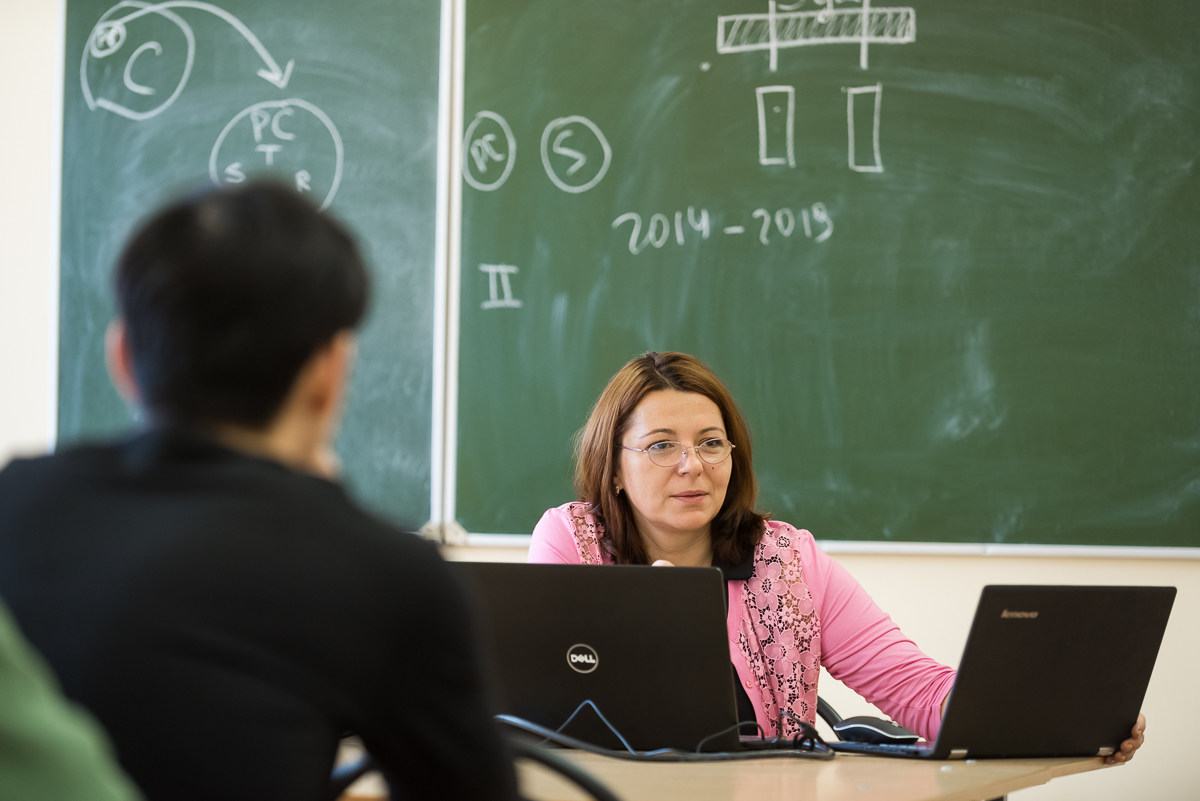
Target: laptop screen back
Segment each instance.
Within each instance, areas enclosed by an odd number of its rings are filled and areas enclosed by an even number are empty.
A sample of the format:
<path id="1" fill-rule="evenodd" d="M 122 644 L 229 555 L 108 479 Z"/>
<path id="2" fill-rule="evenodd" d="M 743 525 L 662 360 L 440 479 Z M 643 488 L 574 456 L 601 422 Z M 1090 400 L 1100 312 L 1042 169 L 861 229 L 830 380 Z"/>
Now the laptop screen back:
<path id="1" fill-rule="evenodd" d="M 475 595 L 484 647 L 497 681 L 499 710 L 556 730 L 586 700 L 591 700 L 635 750 L 648 750 L 669 747 L 694 750 L 701 739 L 736 724 L 736 712 L 720 570 L 712 568 L 674 568 L 478 563 L 453 563 L 468 590 Z M 562 733 L 608 748 L 623 748 L 591 709 L 584 709 Z M 737 749 L 737 731 L 708 742 L 705 751 Z"/>
<path id="2" fill-rule="evenodd" d="M 1120 744 L 1128 736 L 1140 710 L 1175 595 L 1174 587 L 1040 586 L 989 586 L 984 588 L 935 750 L 937 756 L 997 757 L 1012 756 L 1089 756 Z"/>

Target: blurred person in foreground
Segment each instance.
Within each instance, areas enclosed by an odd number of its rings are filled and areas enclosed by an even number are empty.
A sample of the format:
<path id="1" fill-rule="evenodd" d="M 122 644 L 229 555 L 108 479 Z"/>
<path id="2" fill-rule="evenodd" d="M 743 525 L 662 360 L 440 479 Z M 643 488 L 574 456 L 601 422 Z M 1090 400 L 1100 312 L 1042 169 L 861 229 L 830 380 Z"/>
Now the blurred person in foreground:
<path id="1" fill-rule="evenodd" d="M 357 733 L 402 798 L 508 799 L 516 796 L 514 772 L 489 714 L 466 603 L 433 545 L 361 511 L 334 479 L 332 449 L 368 292 L 368 278 L 357 247 L 341 225 L 288 188 L 262 183 L 185 199 L 157 213 L 131 237 L 117 265 L 115 284 L 120 317 L 109 329 L 106 352 L 114 385 L 148 422 L 125 439 L 70 448 L 45 458 L 15 461 L 0 473 L 0 592 L 27 637 L 53 668 L 66 694 L 89 710 L 109 732 L 121 764 L 149 799 L 323 799 L 341 736 Z"/>
<path id="2" fill-rule="evenodd" d="M 130 781 L 116 767 L 107 738 L 88 714 L 62 698 L 47 667 L 22 638 L 7 610 L 0 603 L 0 799 L 38 799 L 42 801 L 138 801 L 140 797 Z"/>

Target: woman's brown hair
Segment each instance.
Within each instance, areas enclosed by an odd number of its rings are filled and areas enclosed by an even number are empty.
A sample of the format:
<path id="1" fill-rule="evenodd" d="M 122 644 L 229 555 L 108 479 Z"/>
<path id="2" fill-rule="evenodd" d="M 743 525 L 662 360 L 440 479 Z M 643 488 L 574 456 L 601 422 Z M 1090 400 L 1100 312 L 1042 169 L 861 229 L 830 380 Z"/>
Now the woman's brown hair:
<path id="1" fill-rule="evenodd" d="M 678 352 L 655 353 L 651 351 L 631 360 L 614 375 L 597 400 L 585 425 L 576 435 L 575 450 L 576 463 L 574 484 L 579 500 L 589 503 L 589 511 L 606 532 L 599 542 L 618 564 L 648 564 L 648 555 L 634 519 L 627 495 L 619 495 L 614 488 L 621 441 L 630 423 L 630 417 L 645 396 L 655 391 L 670 390 L 700 394 L 712 400 L 721 412 L 728 439 L 734 445 L 731 475 L 723 506 L 710 525 L 714 557 L 729 565 L 742 564 L 762 538 L 766 516 L 755 510 L 757 485 L 753 470 L 749 430 L 731 394 L 717 376 L 697 358 Z"/>

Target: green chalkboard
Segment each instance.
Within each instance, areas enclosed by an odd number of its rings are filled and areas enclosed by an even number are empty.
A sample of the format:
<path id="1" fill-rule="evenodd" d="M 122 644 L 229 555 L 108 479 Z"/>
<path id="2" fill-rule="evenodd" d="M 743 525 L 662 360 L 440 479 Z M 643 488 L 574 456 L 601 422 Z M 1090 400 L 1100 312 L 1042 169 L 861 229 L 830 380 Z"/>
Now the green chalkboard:
<path id="1" fill-rule="evenodd" d="M 179 192 L 270 173 L 305 190 L 358 233 L 372 269 L 375 290 L 338 448 L 351 486 L 375 509 L 420 526 L 429 518 L 440 7 L 436 2 L 375 0 L 260 2 L 222 0 L 218 3 L 70 0 L 67 5 L 64 116 L 58 433 L 60 444 L 125 428 L 131 419 L 106 378 L 102 352 L 103 332 L 113 314 L 109 275 L 122 241 L 139 219 Z"/>
<path id="2" fill-rule="evenodd" d="M 469 532 L 528 533 L 544 509 L 571 499 L 569 442 L 607 379 L 625 360 L 646 349 L 687 351 L 704 359 L 727 381 L 752 426 L 762 507 L 826 540 L 1200 546 L 1200 5 L 1185 0 L 1133 4 L 1124 0 L 899 0 L 886 8 L 853 0 L 770 4 L 765 0 L 569 3 L 552 0 L 468 0 L 465 24 L 464 163 L 456 516 Z"/>

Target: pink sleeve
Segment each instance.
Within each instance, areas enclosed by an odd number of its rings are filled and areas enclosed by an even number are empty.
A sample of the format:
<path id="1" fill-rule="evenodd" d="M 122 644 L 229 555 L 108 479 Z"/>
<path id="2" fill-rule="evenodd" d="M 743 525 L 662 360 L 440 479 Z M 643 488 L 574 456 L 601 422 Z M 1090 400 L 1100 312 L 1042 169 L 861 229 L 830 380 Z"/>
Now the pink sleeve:
<path id="1" fill-rule="evenodd" d="M 799 546 L 807 580 L 821 623 L 822 664 L 834 678 L 844 683 L 897 722 L 931 741 L 936 738 L 941 719 L 940 705 L 954 683 L 955 671 L 926 656 L 875 603 L 868 594 L 844 568 L 819 549 L 809 532 L 801 532 Z"/>
<path id="2" fill-rule="evenodd" d="M 580 564 L 581 560 L 575 541 L 569 511 L 566 505 L 547 510 L 537 524 L 533 532 L 527 558 L 527 563 L 547 563 Z"/>

